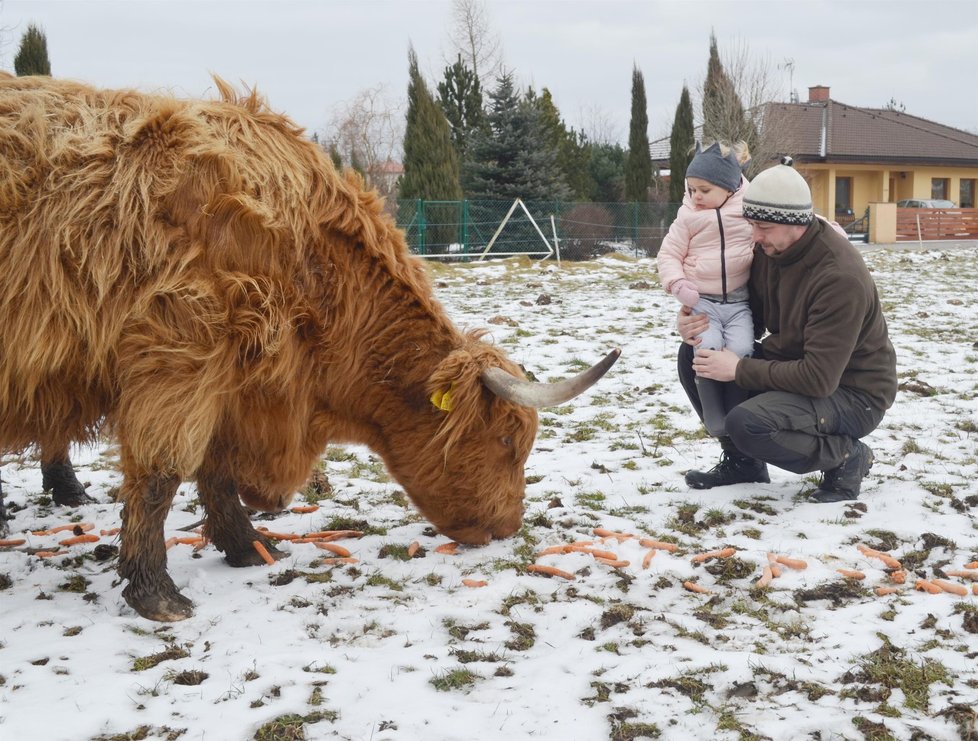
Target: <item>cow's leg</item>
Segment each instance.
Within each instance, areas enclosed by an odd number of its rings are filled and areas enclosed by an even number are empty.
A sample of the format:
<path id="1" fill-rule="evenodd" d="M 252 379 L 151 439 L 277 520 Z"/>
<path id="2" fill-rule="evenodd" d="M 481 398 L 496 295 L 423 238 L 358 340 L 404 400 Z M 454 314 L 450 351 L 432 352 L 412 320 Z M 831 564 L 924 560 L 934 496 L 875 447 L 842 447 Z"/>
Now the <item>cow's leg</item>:
<path id="1" fill-rule="evenodd" d="M 4 505 L 4 501 L 2 487 L 2 481 L 0 481 L 0 536 L 7 534 L 9 530 L 6 512 Z"/>
<path id="2" fill-rule="evenodd" d="M 45 491 L 51 491 L 53 500 L 57 504 L 73 507 L 96 501 L 86 494 L 84 487 L 78 479 L 69 457 L 67 447 L 55 451 L 42 449 L 41 456 L 42 486 Z"/>
<path id="3" fill-rule="evenodd" d="M 119 565 L 119 575 L 128 582 L 122 593 L 127 603 L 143 617 L 159 621 L 176 621 L 186 619 L 193 614 L 193 603 L 181 594 L 166 571 L 166 554 L 163 526 L 179 483 L 178 477 L 158 474 L 145 474 L 141 476 L 131 476 L 127 474 L 123 486 L 122 532 Z"/>
<path id="4" fill-rule="evenodd" d="M 286 554 L 273 547 L 269 538 L 255 529 L 239 499 L 236 485 L 230 477 L 210 470 L 198 472 L 197 483 L 198 492 L 206 512 L 204 534 L 225 556 L 226 562 L 235 567 L 262 565 L 266 562 L 253 546 L 255 541 L 261 542 L 276 560 L 283 558 Z"/>

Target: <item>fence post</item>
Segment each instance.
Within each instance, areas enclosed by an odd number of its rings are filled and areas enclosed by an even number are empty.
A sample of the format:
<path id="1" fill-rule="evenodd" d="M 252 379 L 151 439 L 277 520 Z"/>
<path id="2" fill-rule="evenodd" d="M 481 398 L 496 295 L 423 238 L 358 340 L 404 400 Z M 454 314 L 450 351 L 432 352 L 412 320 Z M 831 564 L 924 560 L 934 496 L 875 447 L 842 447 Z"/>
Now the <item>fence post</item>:
<path id="1" fill-rule="evenodd" d="M 419 233 L 418 244 L 418 251 L 420 255 L 426 255 L 426 226 L 424 212 L 424 203 L 423 199 L 417 199 L 416 204 L 416 219 L 418 226 Z"/>
<path id="2" fill-rule="evenodd" d="M 469 203 L 468 199 L 463 199 L 462 204 L 462 232 L 461 236 L 462 244 L 462 254 L 468 254 L 469 251 L 468 246 L 468 224 L 469 218 L 468 203 Z"/>

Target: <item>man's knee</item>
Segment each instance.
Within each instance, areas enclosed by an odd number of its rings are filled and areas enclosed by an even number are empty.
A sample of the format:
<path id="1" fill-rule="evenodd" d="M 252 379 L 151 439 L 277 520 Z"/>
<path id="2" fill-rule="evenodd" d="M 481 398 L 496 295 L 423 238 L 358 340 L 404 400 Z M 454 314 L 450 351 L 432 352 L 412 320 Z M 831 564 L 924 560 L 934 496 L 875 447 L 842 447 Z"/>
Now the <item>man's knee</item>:
<path id="1" fill-rule="evenodd" d="M 738 450 L 745 454 L 755 458 L 763 458 L 763 453 L 770 441 L 775 430 L 765 420 L 762 416 L 758 415 L 750 408 L 749 404 L 742 404 L 730 410 L 726 417 L 725 430 Z"/>

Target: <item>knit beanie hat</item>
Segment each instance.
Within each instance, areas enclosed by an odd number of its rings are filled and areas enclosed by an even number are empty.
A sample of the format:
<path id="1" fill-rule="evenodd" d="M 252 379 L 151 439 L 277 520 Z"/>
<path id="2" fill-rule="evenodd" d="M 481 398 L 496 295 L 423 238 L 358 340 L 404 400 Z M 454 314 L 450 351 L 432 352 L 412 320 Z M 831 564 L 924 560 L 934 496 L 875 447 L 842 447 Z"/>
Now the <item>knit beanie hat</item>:
<path id="1" fill-rule="evenodd" d="M 814 217 L 811 191 L 806 181 L 792 166 L 792 159 L 786 156 L 781 158 L 781 164 L 767 169 L 758 174 L 746 187 L 743 198 L 743 216 L 749 220 L 794 225 L 808 225 Z"/>
<path id="2" fill-rule="evenodd" d="M 742 170 L 734 152 L 730 151 L 725 158 L 718 144 L 714 143 L 705 150 L 701 150 L 700 145 L 697 145 L 695 154 L 686 171 L 686 177 L 693 177 L 701 179 L 723 188 L 728 191 L 733 192 L 737 190 L 741 184 Z"/>

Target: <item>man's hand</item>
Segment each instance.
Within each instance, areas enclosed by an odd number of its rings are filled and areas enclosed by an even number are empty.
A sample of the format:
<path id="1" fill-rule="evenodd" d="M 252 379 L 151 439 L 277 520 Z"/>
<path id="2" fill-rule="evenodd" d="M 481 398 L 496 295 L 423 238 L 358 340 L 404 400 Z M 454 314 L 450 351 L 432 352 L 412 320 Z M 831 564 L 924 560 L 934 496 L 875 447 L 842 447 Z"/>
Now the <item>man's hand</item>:
<path id="1" fill-rule="evenodd" d="M 694 315 L 689 307 L 684 306 L 680 310 L 677 320 L 677 329 L 684 342 L 694 347 L 694 348 L 700 344 L 700 335 L 709 328 L 709 318 L 705 315 Z"/>
<path id="2" fill-rule="evenodd" d="M 692 367 L 698 377 L 724 382 L 734 381 L 737 366 L 740 360 L 739 356 L 727 349 L 717 351 L 704 349 L 695 351 Z"/>

